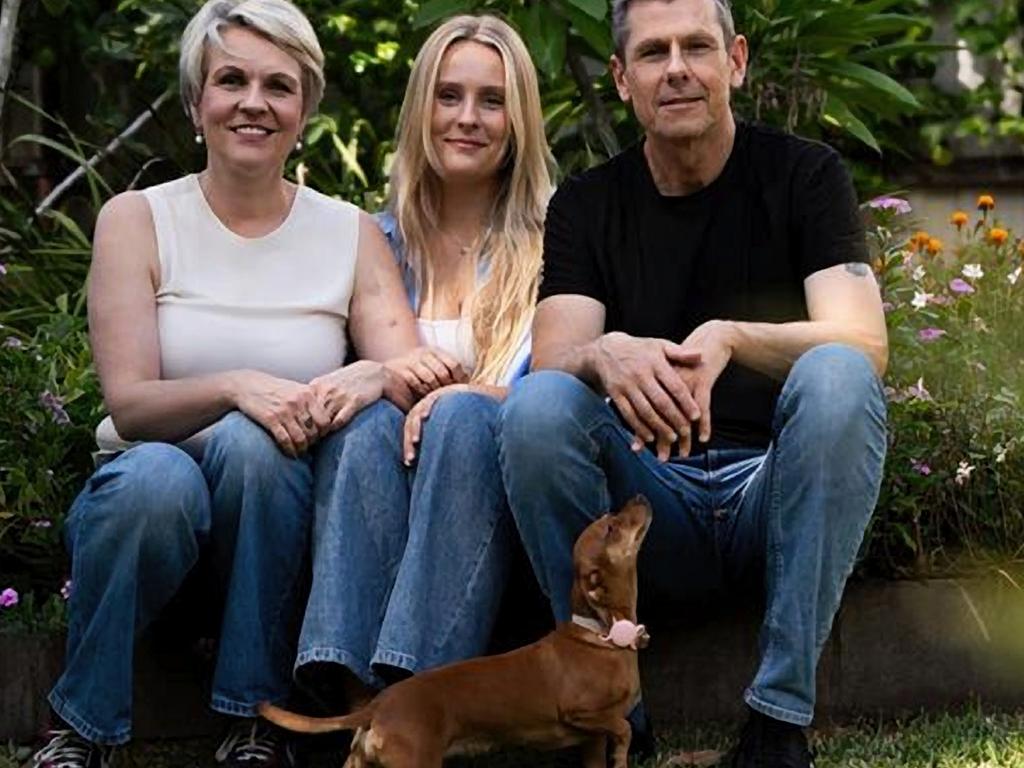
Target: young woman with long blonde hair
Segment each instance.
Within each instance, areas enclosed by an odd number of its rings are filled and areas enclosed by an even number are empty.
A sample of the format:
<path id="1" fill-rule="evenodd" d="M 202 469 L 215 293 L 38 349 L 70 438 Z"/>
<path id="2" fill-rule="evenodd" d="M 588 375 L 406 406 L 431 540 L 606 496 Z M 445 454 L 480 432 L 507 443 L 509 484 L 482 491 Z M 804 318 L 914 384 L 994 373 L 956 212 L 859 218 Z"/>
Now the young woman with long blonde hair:
<path id="1" fill-rule="evenodd" d="M 523 41 L 505 21 L 487 15 L 452 17 L 428 38 L 415 60 L 402 107 L 387 211 L 378 218 L 401 268 L 423 343 L 447 353 L 468 377 L 468 382 L 420 392 L 431 377 L 431 358 L 407 373 L 409 387 L 425 395 L 407 415 L 384 401 L 368 409 L 348 429 L 353 445 L 334 475 L 336 505 L 316 511 L 313 584 L 301 635 L 296 668 L 298 679 L 317 691 L 340 691 L 349 705 L 390 680 L 485 651 L 504 585 L 514 532 L 501 479 L 495 435 L 498 409 L 510 383 L 527 370 L 530 328 L 540 275 L 544 216 L 552 188 L 553 161 L 545 138 L 536 73 Z"/>

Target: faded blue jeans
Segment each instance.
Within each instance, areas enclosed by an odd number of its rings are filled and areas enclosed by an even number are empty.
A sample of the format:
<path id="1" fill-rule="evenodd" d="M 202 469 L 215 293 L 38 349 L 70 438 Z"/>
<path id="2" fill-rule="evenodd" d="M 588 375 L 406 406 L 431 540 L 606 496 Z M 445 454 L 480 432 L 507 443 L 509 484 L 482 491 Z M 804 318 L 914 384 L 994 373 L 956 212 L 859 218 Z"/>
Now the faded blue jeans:
<path id="1" fill-rule="evenodd" d="M 766 607 L 760 635 L 761 664 L 744 697 L 748 705 L 766 716 L 804 726 L 813 718 L 816 665 L 878 495 L 886 446 L 885 401 L 879 380 L 865 355 L 849 347 L 833 344 L 808 350 L 794 365 L 778 399 L 769 449 L 710 450 L 705 454 L 661 464 L 648 449 L 636 454 L 630 449 L 631 435 L 602 398 L 575 377 L 559 372 L 537 372 L 520 381 L 503 406 L 500 431 L 502 467 L 511 508 L 537 577 L 559 621 L 569 618 L 573 542 L 589 521 L 642 492 L 655 509 L 652 526 L 641 551 L 638 572 L 642 604 L 680 610 L 719 603 L 751 583 L 762 585 Z"/>
<path id="2" fill-rule="evenodd" d="M 382 667 L 411 673 L 482 654 L 486 650 L 506 581 L 514 532 L 499 468 L 496 430 L 499 402 L 477 393 L 451 393 L 438 399 L 424 425 L 415 466 L 407 469 L 402 460 L 403 413 L 383 400 L 365 410 L 329 440 L 335 467 L 317 479 L 313 582 L 300 637 L 295 675 L 302 684 L 315 674 L 316 663 L 341 664 L 368 686 L 383 686 Z"/>
<path id="3" fill-rule="evenodd" d="M 130 449 L 96 471 L 72 506 L 64 532 L 72 560 L 72 588 L 65 669 L 48 699 L 57 714 L 83 736 L 97 743 L 118 744 L 129 741 L 131 731 L 134 639 L 170 601 L 201 556 L 209 557 L 225 601 L 212 692 L 211 708 L 225 714 L 253 717 L 260 701 L 280 701 L 289 694 L 295 638 L 311 528 L 313 481 L 325 459 L 321 448 L 298 460 L 286 457 L 263 429 L 237 411 L 226 416 L 215 428 L 199 463 L 175 445 L 149 442 Z"/>

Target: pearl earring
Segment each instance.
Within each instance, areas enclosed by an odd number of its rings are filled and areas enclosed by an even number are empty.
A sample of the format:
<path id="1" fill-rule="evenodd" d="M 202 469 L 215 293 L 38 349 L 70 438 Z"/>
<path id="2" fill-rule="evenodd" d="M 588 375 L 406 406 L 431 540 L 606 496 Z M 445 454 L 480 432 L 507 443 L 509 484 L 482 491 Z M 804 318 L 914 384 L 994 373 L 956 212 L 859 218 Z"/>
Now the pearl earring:
<path id="1" fill-rule="evenodd" d="M 297 140 L 295 147 L 296 151 L 302 151 L 303 147 L 304 146 L 302 141 L 301 140 Z"/>
<path id="2" fill-rule="evenodd" d="M 204 138 L 202 134 L 200 133 L 196 133 L 194 137 L 194 140 L 197 145 L 202 145 L 204 142 Z"/>

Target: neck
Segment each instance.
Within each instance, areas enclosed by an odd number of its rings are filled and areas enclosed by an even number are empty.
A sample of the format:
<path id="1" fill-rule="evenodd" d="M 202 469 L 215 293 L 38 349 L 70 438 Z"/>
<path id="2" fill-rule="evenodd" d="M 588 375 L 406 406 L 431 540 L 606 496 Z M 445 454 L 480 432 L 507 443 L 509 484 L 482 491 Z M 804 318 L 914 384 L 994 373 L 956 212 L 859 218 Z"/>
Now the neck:
<path id="1" fill-rule="evenodd" d="M 283 218 L 291 206 L 292 191 L 289 184 L 282 178 L 283 168 L 269 168 L 256 171 L 242 170 L 210 157 L 205 171 L 200 174 L 200 182 L 211 208 L 226 221 L 247 221 Z"/>
<path id="2" fill-rule="evenodd" d="M 440 210 L 440 227 L 442 231 L 464 242 L 473 241 L 481 234 L 491 213 L 496 191 L 496 183 L 477 183 L 468 184 L 444 183 L 442 187 Z"/>
<path id="3" fill-rule="evenodd" d="M 668 196 L 680 196 L 694 193 L 707 186 L 721 174 L 733 149 L 737 126 L 730 111 L 724 130 L 713 131 L 699 137 L 670 140 L 647 134 L 644 146 L 644 153 L 655 184 L 661 194 Z"/>

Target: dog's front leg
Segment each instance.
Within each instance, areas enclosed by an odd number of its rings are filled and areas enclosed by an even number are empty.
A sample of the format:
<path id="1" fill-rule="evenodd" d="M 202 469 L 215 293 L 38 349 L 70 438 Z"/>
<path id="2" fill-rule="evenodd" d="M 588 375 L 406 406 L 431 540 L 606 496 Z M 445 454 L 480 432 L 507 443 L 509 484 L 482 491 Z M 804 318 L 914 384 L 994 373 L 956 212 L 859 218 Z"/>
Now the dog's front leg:
<path id="1" fill-rule="evenodd" d="M 563 713 L 563 722 L 593 735 L 584 745 L 584 768 L 595 768 L 606 766 L 605 755 L 610 740 L 612 763 L 613 768 L 628 768 L 628 749 L 631 738 L 631 731 L 628 721 L 620 716 L 605 712 L 598 713 L 588 712 L 575 712 L 571 713 Z M 595 742 L 599 742 L 602 748 L 600 762 L 589 762 L 591 753 L 596 754 L 597 749 L 591 745 Z"/>

